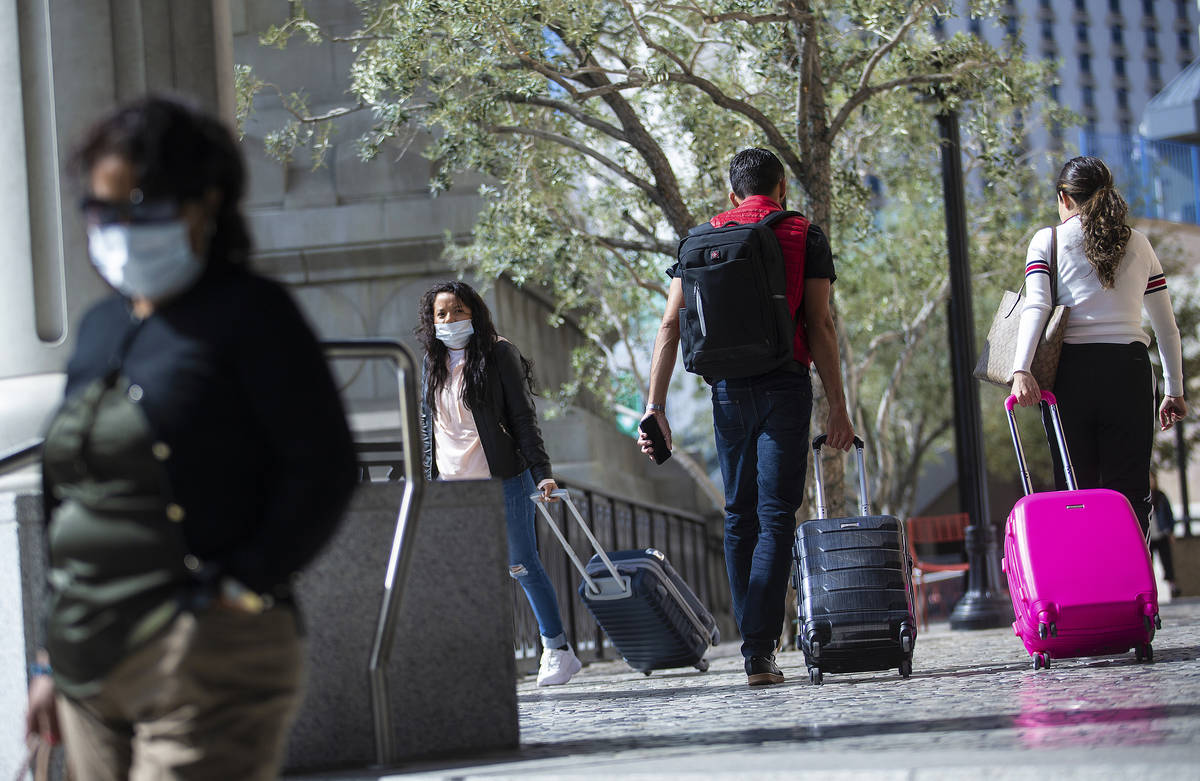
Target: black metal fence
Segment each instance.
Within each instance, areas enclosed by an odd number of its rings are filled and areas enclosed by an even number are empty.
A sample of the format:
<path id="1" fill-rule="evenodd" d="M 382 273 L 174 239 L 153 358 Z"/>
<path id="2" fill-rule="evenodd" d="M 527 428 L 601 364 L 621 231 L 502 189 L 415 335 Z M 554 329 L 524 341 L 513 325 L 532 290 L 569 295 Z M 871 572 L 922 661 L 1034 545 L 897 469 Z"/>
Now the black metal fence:
<path id="1" fill-rule="evenodd" d="M 567 484 L 572 499 L 605 551 L 654 548 L 665 554 L 672 565 L 720 621 L 729 595 L 724 587 L 724 562 L 720 539 L 711 538 L 704 517 L 673 509 L 614 497 L 596 490 Z M 620 657 L 580 600 L 578 590 L 582 579 L 539 513 L 536 523 L 538 544 L 542 560 L 558 596 L 565 631 L 574 650 L 583 659 L 610 659 Z M 535 658 L 540 654 L 539 629 L 520 585 L 514 579 L 512 586 L 515 628 L 515 649 L 518 659 Z M 586 562 L 593 553 L 590 543 L 561 503 L 550 504 L 550 512 L 581 560 Z"/>

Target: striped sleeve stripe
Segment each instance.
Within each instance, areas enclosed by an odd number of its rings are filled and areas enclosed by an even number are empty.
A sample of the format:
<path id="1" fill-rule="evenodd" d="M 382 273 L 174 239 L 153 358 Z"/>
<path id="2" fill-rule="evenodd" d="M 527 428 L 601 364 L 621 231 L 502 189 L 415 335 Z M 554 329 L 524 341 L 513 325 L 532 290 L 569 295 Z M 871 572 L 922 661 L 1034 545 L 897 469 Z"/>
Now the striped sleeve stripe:
<path id="1" fill-rule="evenodd" d="M 1167 285 L 1164 274 L 1160 274 L 1154 276 L 1149 279 L 1145 293 L 1146 294 L 1166 289 Z"/>
<path id="2" fill-rule="evenodd" d="M 1025 273 L 1027 277 L 1035 273 L 1041 273 L 1049 275 L 1049 266 L 1047 263 L 1040 261 L 1034 261 L 1027 265 Z"/>

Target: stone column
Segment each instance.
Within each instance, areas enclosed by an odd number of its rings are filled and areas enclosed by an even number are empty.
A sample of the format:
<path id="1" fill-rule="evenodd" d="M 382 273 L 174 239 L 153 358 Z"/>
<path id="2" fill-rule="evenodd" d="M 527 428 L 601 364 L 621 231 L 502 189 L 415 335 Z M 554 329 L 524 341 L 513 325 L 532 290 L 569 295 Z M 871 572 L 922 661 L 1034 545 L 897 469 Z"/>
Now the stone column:
<path id="1" fill-rule="evenodd" d="M 0 7 L 0 98 L 9 114 L 0 131 L 4 162 L 0 169 L 0 232 L 7 248 L 0 259 L 0 332 L 5 335 L 0 351 L 0 452 L 39 434 L 61 391 L 61 371 L 74 339 L 74 328 L 88 304 L 106 291 L 88 264 L 84 232 L 75 204 L 82 193 L 78 178 L 68 169 L 72 150 L 88 126 L 116 104 L 151 91 L 176 92 L 215 112 L 228 101 L 218 76 L 228 73 L 232 65 L 218 62 L 218 54 L 230 59 L 227 0 L 196 2 L 189 0 L 94 0 L 87 2 L 25 0 Z"/>

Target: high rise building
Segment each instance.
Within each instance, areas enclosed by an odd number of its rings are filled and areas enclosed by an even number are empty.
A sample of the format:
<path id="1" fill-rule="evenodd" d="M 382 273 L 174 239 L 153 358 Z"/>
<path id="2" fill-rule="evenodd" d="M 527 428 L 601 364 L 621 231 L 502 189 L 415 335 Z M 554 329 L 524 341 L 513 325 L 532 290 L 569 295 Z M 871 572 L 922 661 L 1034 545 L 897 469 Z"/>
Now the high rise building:
<path id="1" fill-rule="evenodd" d="M 1027 59 L 1057 61 L 1058 84 L 1051 88 L 1053 98 L 1082 116 L 1082 128 L 1093 133 L 1136 135 L 1146 104 L 1200 53 L 1198 0 L 1009 0 L 1001 4 L 999 18 L 972 17 L 966 0 L 955 0 L 955 15 L 933 22 L 934 34 L 947 36 L 964 31 L 979 36 L 995 46 L 1004 46 L 1007 40 L 1019 37 Z M 1029 128 L 1034 147 L 1055 148 L 1072 129 Z"/>

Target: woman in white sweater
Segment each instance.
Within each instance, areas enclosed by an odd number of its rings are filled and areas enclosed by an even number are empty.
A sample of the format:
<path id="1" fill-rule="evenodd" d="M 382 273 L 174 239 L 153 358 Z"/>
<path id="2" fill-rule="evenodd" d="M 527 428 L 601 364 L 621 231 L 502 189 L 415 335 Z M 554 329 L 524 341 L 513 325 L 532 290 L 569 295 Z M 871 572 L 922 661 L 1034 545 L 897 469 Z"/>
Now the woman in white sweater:
<path id="1" fill-rule="evenodd" d="M 1180 337 L 1161 265 L 1145 235 L 1126 225 L 1127 204 L 1114 186 L 1111 171 L 1096 157 L 1075 157 L 1062 168 L 1056 183 L 1058 210 L 1062 221 L 1057 230 L 1058 303 L 1071 307 L 1054 389 L 1079 488 L 1114 489 L 1128 498 L 1145 532 L 1151 508 L 1149 474 L 1154 434 L 1154 378 L 1148 354 L 1149 339 L 1141 326 L 1144 308 L 1155 334 L 1164 372 L 1165 396 L 1157 411 L 1162 431 L 1186 414 Z M 1022 407 L 1039 403 L 1041 390 L 1029 370 L 1037 342 L 1052 307 L 1049 261 L 1052 230 L 1045 227 L 1034 236 L 1027 251 L 1026 274 L 1027 296 L 1020 323 L 1012 389 Z M 1053 446 L 1057 489 L 1067 488 L 1056 450 Z"/>

